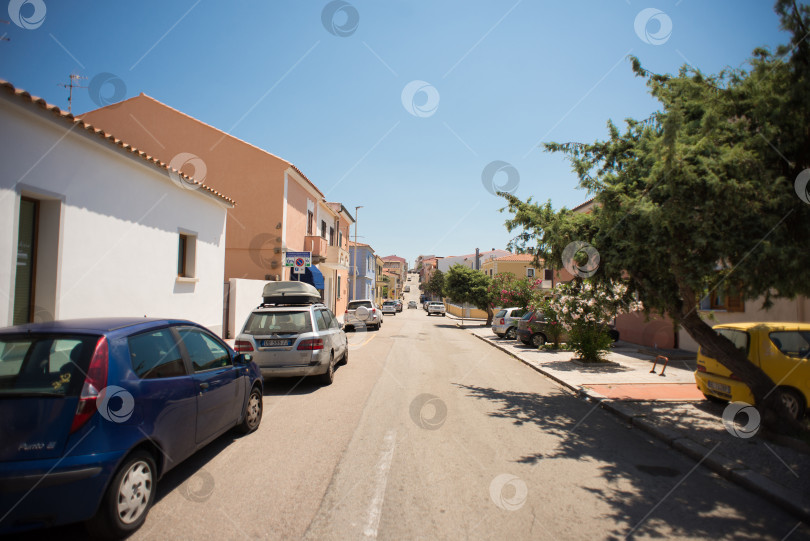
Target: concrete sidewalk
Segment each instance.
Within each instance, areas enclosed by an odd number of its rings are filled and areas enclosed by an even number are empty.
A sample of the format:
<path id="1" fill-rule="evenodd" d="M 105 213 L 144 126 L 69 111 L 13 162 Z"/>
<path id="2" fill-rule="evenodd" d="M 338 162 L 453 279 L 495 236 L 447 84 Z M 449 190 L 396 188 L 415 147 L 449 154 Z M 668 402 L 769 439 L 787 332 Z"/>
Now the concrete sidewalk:
<path id="1" fill-rule="evenodd" d="M 662 378 L 660 363 L 651 374 L 655 357 L 653 351 L 620 341 L 607 356 L 609 363 L 594 365 L 583 365 L 571 360 L 576 356 L 571 351 L 543 351 L 498 337 L 480 321 L 469 323 L 465 320 L 464 329 L 480 339 L 509 354 L 584 398 L 624 419 L 627 423 L 652 435 L 726 478 L 775 502 L 810 525 L 810 449 L 805 445 L 791 440 L 775 443 L 758 436 L 745 439 L 731 434 L 724 426 L 722 416 L 725 406 L 704 399 L 694 383 L 695 359 L 687 360 L 688 354 L 674 355 Z"/>

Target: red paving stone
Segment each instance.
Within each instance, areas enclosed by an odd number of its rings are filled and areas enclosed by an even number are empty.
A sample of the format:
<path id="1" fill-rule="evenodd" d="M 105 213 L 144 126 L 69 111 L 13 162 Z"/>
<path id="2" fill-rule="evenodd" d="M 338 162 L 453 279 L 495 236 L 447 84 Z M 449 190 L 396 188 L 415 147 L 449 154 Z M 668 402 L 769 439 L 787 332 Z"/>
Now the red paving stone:
<path id="1" fill-rule="evenodd" d="M 610 384 L 582 385 L 610 399 L 653 400 L 701 400 L 705 398 L 694 383 L 671 383 L 669 384 Z"/>

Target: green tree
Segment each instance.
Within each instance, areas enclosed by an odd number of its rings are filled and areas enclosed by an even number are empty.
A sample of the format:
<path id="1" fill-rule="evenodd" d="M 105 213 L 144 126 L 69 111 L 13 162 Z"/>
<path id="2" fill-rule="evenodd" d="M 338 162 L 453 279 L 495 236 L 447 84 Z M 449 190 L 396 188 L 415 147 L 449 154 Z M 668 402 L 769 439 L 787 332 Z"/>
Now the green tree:
<path id="1" fill-rule="evenodd" d="M 444 290 L 445 284 L 445 277 L 441 270 L 436 269 L 431 275 L 427 282 L 423 286 L 423 291 L 427 294 L 436 296 L 441 298 L 445 296 Z"/>
<path id="2" fill-rule="evenodd" d="M 607 140 L 590 143 L 546 143 L 546 151 L 565 153 L 580 181 L 580 186 L 596 196 L 592 214 L 574 213 L 564 208 L 555 212 L 550 201 L 540 205 L 505 194 L 512 217 L 506 227 L 523 229 L 515 244 L 525 247 L 535 241 L 534 251 L 560 268 L 564 249 L 573 241 L 585 241 L 597 249 L 601 260 L 593 279 L 600 282 L 626 279 L 646 309 L 669 315 L 697 341 L 707 355 L 715 358 L 750 387 L 766 424 L 781 430 L 799 430 L 798 424 L 781 418 L 787 415 L 777 385 L 728 340 L 716 334 L 697 312 L 700 299 L 711 292 L 738 292 L 748 299 L 763 298 L 765 308 L 776 298 L 810 294 L 807 270 L 810 266 L 810 206 L 796 195 L 797 176 L 810 165 L 810 48 L 804 38 L 810 25 L 810 7 L 783 0 L 775 3 L 783 28 L 793 33 L 790 47 L 780 48 L 776 56 L 762 49 L 755 50 L 747 71 L 734 68 L 709 76 L 686 66 L 676 75 L 658 75 L 645 70 L 637 59 L 632 59 L 634 73 L 645 79 L 650 92 L 661 103 L 661 110 L 642 121 L 628 119 L 623 133 L 610 121 Z"/>
<path id="3" fill-rule="evenodd" d="M 475 270 L 460 264 L 456 264 L 448 270 L 445 279 L 445 295 L 454 302 L 467 303 L 487 312 L 487 326 L 491 325 L 494 314 L 492 306 L 492 296 L 489 288 L 491 279 L 480 270 Z"/>

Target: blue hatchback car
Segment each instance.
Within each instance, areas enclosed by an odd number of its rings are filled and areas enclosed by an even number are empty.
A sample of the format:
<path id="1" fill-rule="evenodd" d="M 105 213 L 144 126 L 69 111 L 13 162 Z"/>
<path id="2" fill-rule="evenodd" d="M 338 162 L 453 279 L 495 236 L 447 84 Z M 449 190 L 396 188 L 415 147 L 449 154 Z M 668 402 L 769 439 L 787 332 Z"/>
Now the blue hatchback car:
<path id="1" fill-rule="evenodd" d="M 262 413 L 262 377 L 251 357 L 239 354 L 205 328 L 190 321 L 136 318 L 71 320 L 25 325 L 0 329 L 0 534 L 86 520 L 90 533 L 104 537 L 125 537 L 141 527 L 155 498 L 157 480 L 170 469 L 232 427 L 248 434 L 258 428 Z"/>

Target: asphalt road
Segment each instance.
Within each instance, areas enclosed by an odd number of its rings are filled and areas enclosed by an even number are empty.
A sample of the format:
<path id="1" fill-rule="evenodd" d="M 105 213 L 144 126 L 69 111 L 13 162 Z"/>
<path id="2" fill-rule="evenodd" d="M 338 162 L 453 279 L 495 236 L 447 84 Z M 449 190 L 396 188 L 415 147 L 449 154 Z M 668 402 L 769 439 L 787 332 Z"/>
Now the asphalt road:
<path id="1" fill-rule="evenodd" d="M 810 539 L 810 529 L 772 504 L 725 481 L 606 412 L 571 395 L 535 371 L 456 327 L 450 318 L 428 317 L 421 307 L 386 317 L 381 330 L 349 334 L 352 347 L 348 365 L 340 367 L 330 388 L 294 379 L 268 382 L 264 399 L 264 417 L 258 432 L 244 437 L 225 435 L 168 474 L 160 483 L 158 499 L 142 529 L 132 539 L 559 539 L 764 539 Z M 76 526 L 49 530 L 48 537 L 83 538 L 82 530 Z M 419 298 L 414 286 L 406 298 Z"/>

